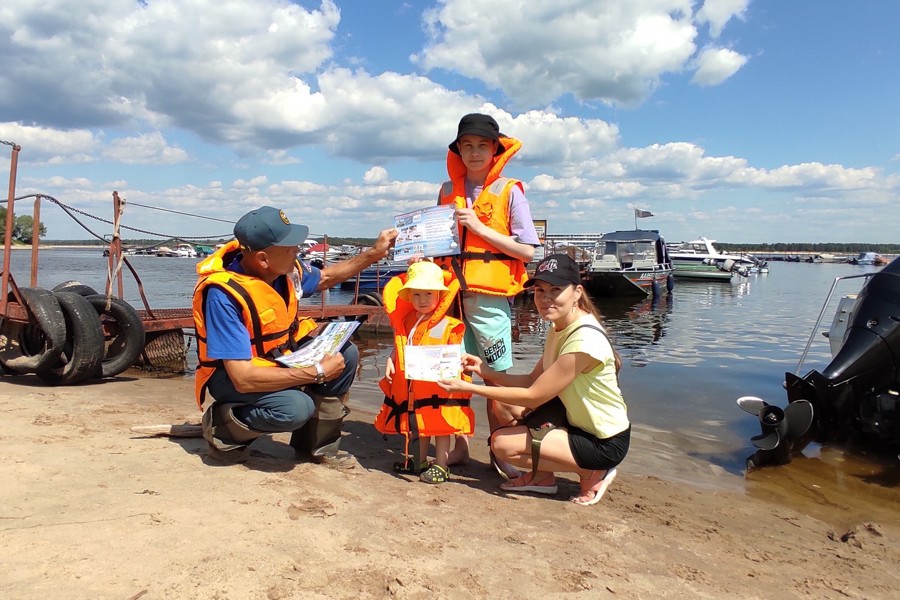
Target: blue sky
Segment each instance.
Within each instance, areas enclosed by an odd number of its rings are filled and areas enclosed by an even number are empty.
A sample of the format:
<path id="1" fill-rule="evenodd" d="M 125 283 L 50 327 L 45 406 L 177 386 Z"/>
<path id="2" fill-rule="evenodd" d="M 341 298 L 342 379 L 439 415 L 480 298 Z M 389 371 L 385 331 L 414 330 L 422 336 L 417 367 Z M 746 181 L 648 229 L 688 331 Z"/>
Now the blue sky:
<path id="1" fill-rule="evenodd" d="M 635 207 L 654 212 L 638 226 L 659 229 L 669 242 L 706 236 L 725 242 L 900 242 L 900 154 L 899 3 L 892 0 L 766 2 L 759 0 L 502 0 L 380 1 L 188 0 L 24 0 L 0 9 L 0 140 L 20 144 L 16 196 L 42 192 L 91 215 L 111 220 L 114 189 L 127 201 L 122 225 L 169 236 L 228 235 L 234 220 L 254 207 L 270 203 L 318 235 L 372 237 L 391 224 L 393 215 L 433 204 L 445 173 L 446 145 L 454 138 L 459 117 L 474 111 L 494 114 L 504 132 L 523 141 L 523 148 L 505 172 L 524 181 L 534 218 L 547 220 L 549 233 L 590 233 L 633 228 Z M 56 205 L 43 201 L 40 214 L 50 239 L 86 239 L 91 237 Z M 0 144 L 0 178 L 9 174 L 9 146 Z M 111 233 L 110 225 L 89 218 L 84 221 L 100 235 Z M 146 206 L 204 215 L 206 220 L 150 209 Z M 30 200 L 17 204 L 16 214 L 31 214 Z"/>

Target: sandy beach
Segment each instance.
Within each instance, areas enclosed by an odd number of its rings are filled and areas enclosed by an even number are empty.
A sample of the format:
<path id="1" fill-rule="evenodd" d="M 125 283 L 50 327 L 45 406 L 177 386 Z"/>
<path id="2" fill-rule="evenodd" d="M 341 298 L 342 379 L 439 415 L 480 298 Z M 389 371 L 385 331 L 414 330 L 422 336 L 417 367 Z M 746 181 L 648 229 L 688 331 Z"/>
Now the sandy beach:
<path id="1" fill-rule="evenodd" d="M 47 388 L 30 376 L 0 378 L 7 422 L 0 432 L 0 598 L 108 599 L 469 598 L 892 598 L 900 587 L 900 525 L 897 521 L 896 481 L 885 486 L 885 499 L 856 501 L 851 481 L 825 481 L 790 492 L 789 469 L 761 470 L 730 484 L 722 473 L 693 483 L 689 472 L 652 476 L 660 437 L 637 426 L 632 451 L 602 503 L 588 509 L 565 501 L 576 489 L 575 481 L 563 480 L 557 497 L 508 495 L 498 490 L 499 478 L 489 470 L 483 436 L 473 441 L 473 460 L 443 486 L 431 486 L 390 472 L 399 441 L 382 439 L 371 425 L 372 414 L 356 406 L 346 425 L 345 447 L 358 455 L 361 467 L 346 473 L 295 460 L 285 434 L 259 439 L 247 464 L 223 467 L 207 459 L 202 439 L 145 436 L 130 432 L 131 426 L 198 421 L 189 379 L 128 378 L 77 387 Z"/>

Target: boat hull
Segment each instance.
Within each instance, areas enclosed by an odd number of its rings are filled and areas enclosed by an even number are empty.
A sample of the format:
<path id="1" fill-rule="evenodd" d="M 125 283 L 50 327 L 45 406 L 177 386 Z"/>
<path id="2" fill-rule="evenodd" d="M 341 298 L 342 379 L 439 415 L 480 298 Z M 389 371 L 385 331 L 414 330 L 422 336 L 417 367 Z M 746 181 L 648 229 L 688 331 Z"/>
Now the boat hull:
<path id="1" fill-rule="evenodd" d="M 406 272 L 406 268 L 382 268 L 374 271 L 367 269 L 361 272 L 358 277 L 354 277 L 345 281 L 340 284 L 340 289 L 351 291 L 358 289 L 360 293 L 369 293 L 376 292 L 381 293 L 388 281 L 395 276 Z"/>
<path id="2" fill-rule="evenodd" d="M 592 295 L 604 297 L 631 296 L 658 296 L 668 289 L 671 269 L 660 269 L 651 271 L 618 270 L 602 271 L 593 271 L 586 274 L 584 284 L 587 289 Z"/>
<path id="3" fill-rule="evenodd" d="M 714 265 L 697 264 L 689 263 L 681 263 L 673 262 L 673 277 L 681 279 L 730 282 L 734 276 L 734 272 L 725 271 Z"/>

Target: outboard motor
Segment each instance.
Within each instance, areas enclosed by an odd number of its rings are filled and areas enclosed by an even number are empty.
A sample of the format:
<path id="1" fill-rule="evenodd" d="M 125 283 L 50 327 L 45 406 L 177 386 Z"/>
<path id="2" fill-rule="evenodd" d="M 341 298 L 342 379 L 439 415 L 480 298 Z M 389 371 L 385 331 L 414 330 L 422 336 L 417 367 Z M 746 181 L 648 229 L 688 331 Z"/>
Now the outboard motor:
<path id="1" fill-rule="evenodd" d="M 812 403 L 815 413 L 815 440 L 819 442 L 843 442 L 850 438 L 879 447 L 900 444 L 900 417 L 897 394 L 900 372 L 900 257 L 870 278 L 859 294 L 840 351 L 822 372 L 812 371 L 802 378 L 786 373 L 786 386 L 789 402 L 804 398 Z"/>
<path id="2" fill-rule="evenodd" d="M 791 452 L 799 452 L 812 438 L 821 443 L 855 441 L 882 451 L 896 451 L 900 444 L 900 257 L 873 275 L 859 292 L 841 348 L 828 366 L 820 372 L 813 370 L 801 378 L 791 373 L 786 373 L 785 383 L 789 404 L 783 412 L 789 422 L 791 413 L 805 415 L 805 409 L 792 410 L 793 403 L 809 402 L 812 408 L 812 423 L 807 432 L 792 437 L 764 438 L 770 441 L 764 447 L 753 441 L 762 450 L 750 458 L 756 465 L 789 462 Z M 786 438 L 792 441 L 791 447 L 778 449 Z M 764 436 L 766 432 L 761 407 L 759 412 Z M 758 406 L 750 403 L 744 409 L 750 412 Z M 803 423 L 799 423 L 789 431 L 795 434 Z"/>

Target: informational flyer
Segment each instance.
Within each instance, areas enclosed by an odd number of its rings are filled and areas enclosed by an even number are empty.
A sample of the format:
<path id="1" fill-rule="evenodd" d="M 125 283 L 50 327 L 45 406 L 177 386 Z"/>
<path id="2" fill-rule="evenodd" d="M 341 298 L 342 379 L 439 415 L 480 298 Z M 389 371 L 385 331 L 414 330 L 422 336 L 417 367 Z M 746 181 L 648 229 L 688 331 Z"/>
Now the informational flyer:
<path id="1" fill-rule="evenodd" d="M 357 321 L 332 321 L 315 337 L 311 341 L 292 353 L 276 358 L 276 361 L 285 366 L 296 368 L 308 367 L 319 363 L 325 356 L 334 354 L 347 342 L 352 334 L 361 323 Z"/>
<path id="2" fill-rule="evenodd" d="M 414 257 L 418 258 L 454 255 L 460 253 L 458 230 L 455 217 L 455 208 L 450 205 L 440 205 L 394 216 L 394 226 L 399 232 L 394 248 L 394 260 L 404 261 Z"/>
<path id="3" fill-rule="evenodd" d="M 406 346 L 404 350 L 405 356 L 405 369 L 407 378 L 411 380 L 432 381 L 437 381 L 445 379 L 459 379 L 461 372 L 461 362 L 462 352 L 461 345 Z"/>

